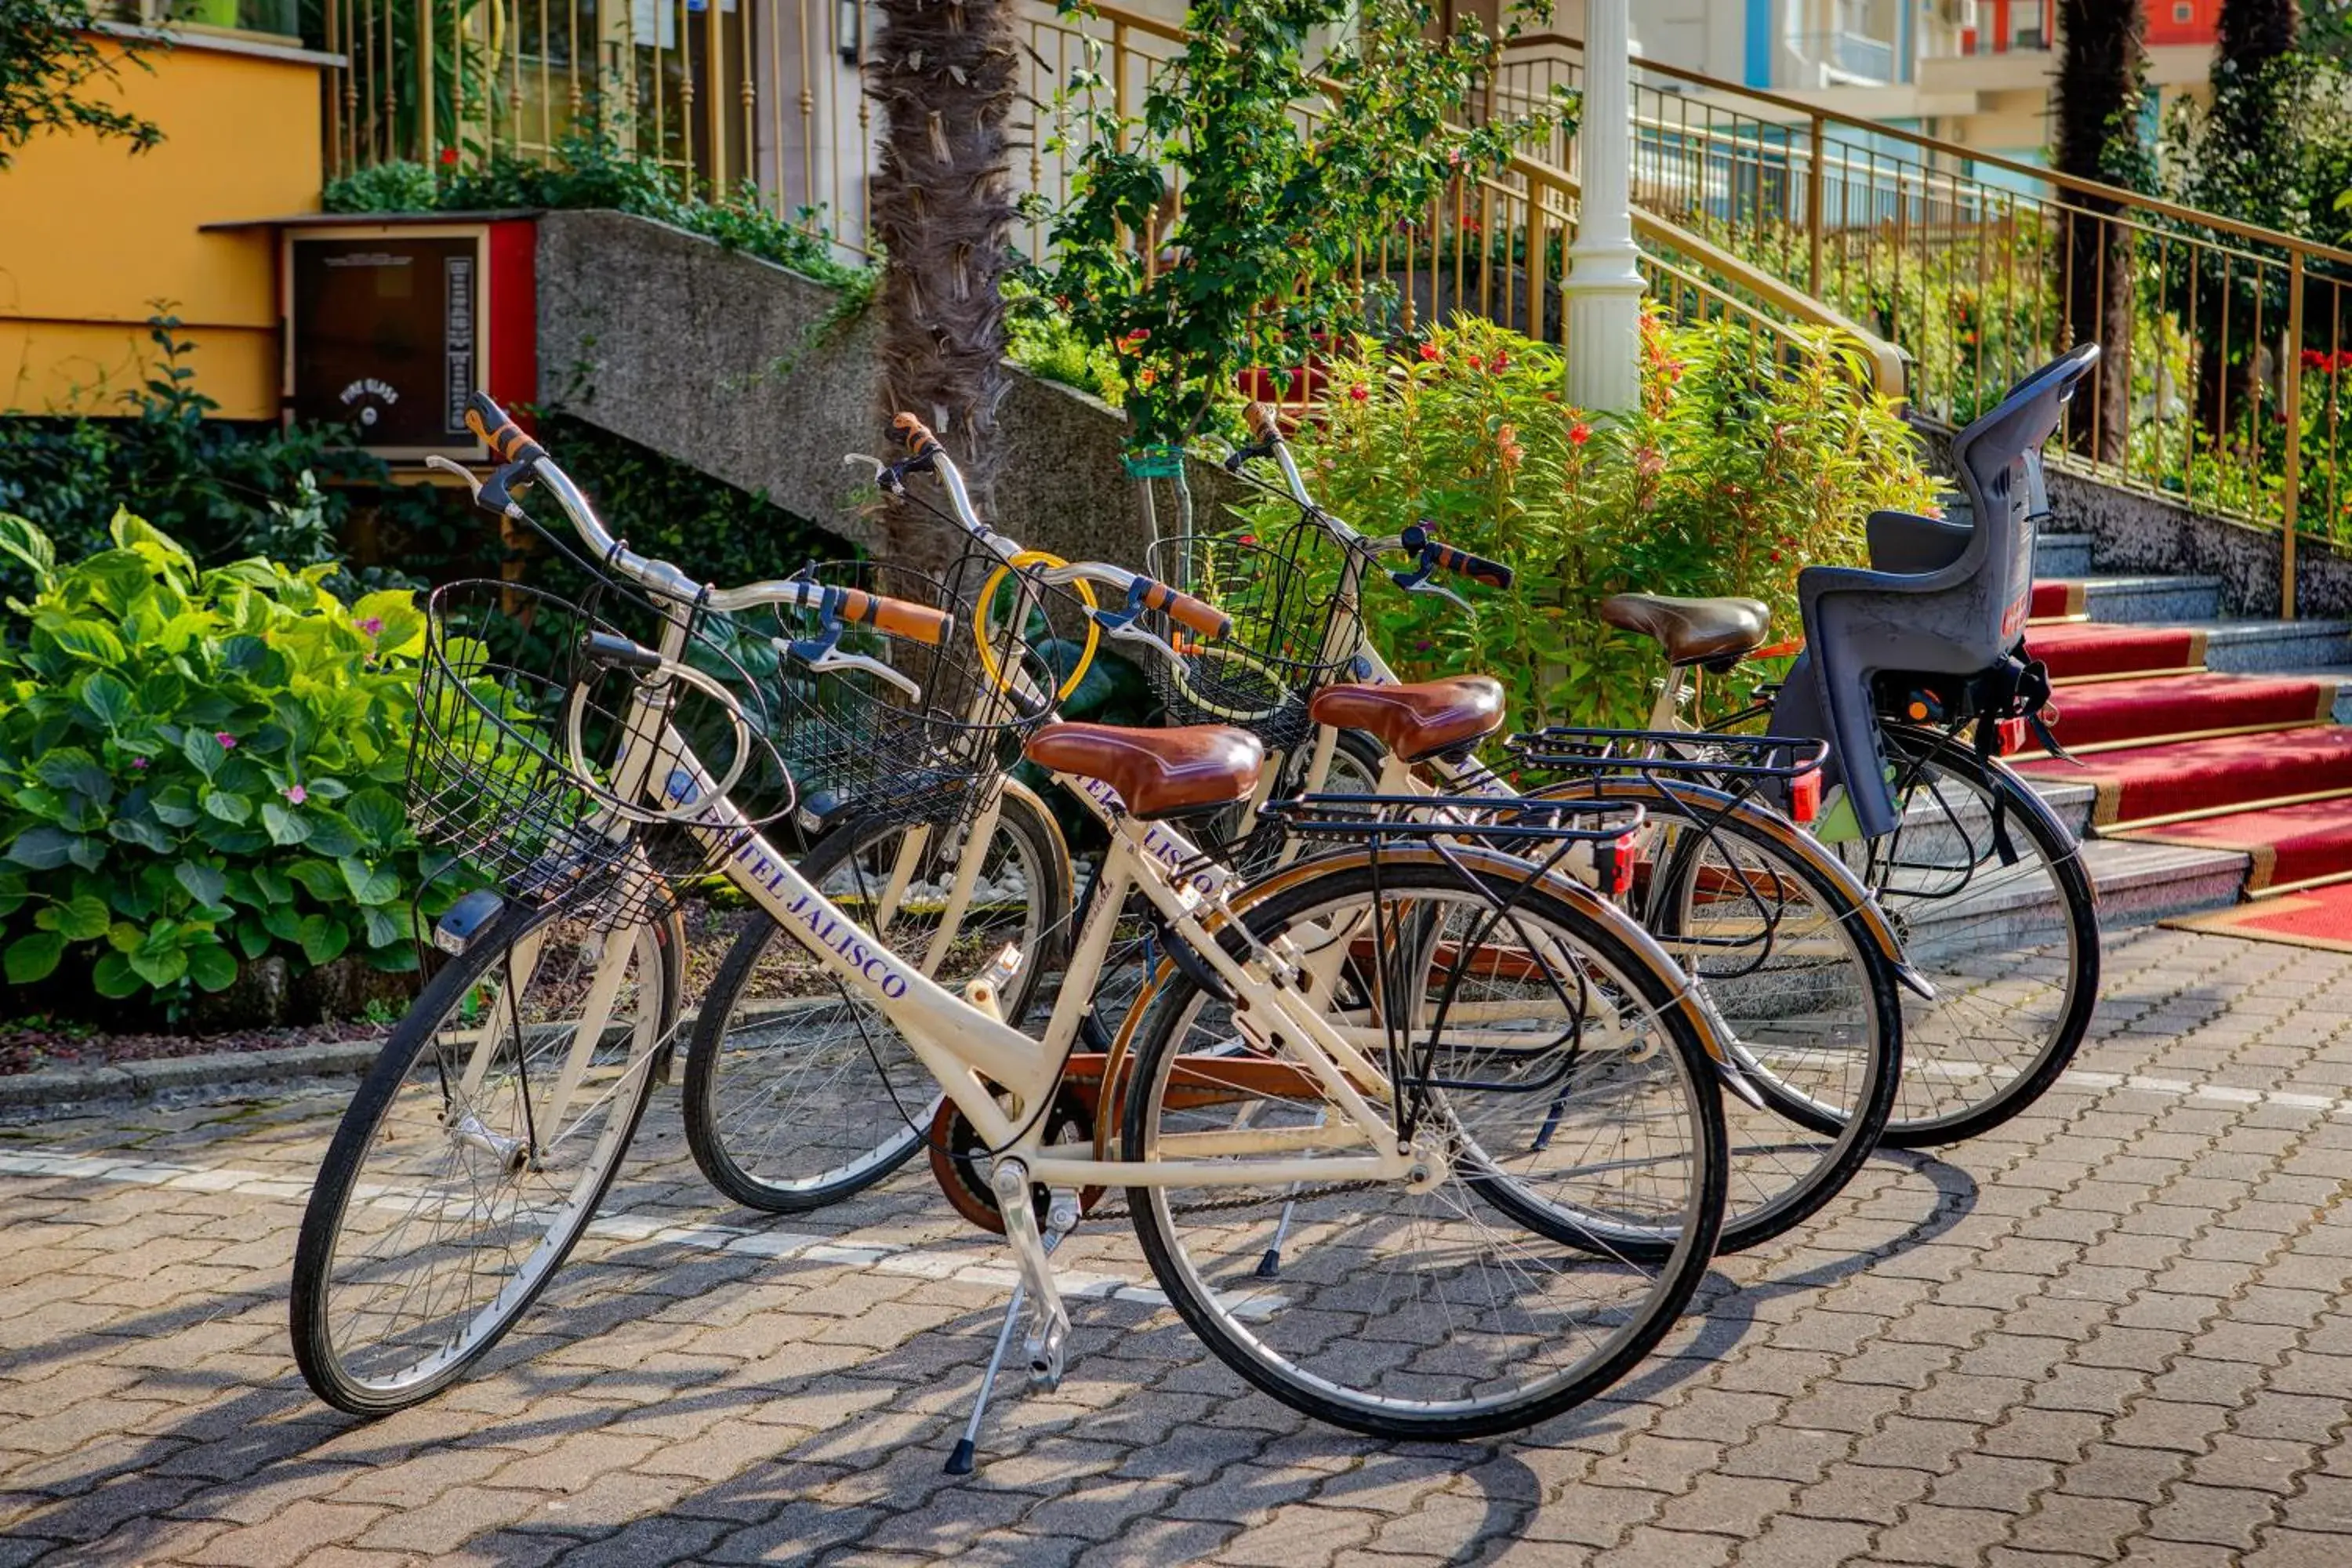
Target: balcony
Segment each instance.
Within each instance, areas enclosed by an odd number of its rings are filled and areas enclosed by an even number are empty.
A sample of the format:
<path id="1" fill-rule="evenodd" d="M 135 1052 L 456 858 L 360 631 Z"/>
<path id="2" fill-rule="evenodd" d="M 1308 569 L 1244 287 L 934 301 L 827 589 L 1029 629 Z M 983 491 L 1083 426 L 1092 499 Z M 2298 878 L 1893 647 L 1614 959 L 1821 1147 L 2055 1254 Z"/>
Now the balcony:
<path id="1" fill-rule="evenodd" d="M 1897 80 L 1895 44 L 1848 30 L 1797 36 L 1790 40 L 1791 48 L 1801 59 L 1822 70 L 1821 86 L 1851 85 L 1885 85 Z M 1817 83 L 1806 82 L 1798 85 L 1811 86 Z"/>

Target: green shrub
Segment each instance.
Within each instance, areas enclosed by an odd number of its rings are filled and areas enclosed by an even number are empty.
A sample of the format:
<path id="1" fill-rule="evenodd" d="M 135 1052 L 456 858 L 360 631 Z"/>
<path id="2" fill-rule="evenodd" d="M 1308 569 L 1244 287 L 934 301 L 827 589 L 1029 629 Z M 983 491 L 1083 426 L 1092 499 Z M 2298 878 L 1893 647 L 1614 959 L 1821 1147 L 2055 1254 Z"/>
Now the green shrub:
<path id="1" fill-rule="evenodd" d="M 1507 682 L 1513 724 L 1639 722 L 1660 668 L 1655 646 L 1600 624 L 1593 607 L 1612 592 L 1756 596 L 1773 607 L 1777 637 L 1797 637 L 1794 578 L 1803 565 L 1859 560 L 1866 515 L 1878 507 L 1926 510 L 1933 499 L 1916 437 L 1847 355 L 1778 364 L 1759 342 L 1731 327 L 1676 328 L 1645 320 L 1643 408 L 1617 421 L 1589 419 L 1560 400 L 1566 368 L 1557 350 L 1467 316 L 1401 355 L 1363 341 L 1332 364 L 1324 421 L 1299 433 L 1298 449 L 1318 498 L 1366 533 L 1387 536 L 1425 518 L 1446 542 L 1513 565 L 1517 581 L 1504 593 L 1456 583 L 1476 612 L 1368 583 L 1366 616 L 1381 652 L 1406 679 L 1484 671 Z M 1261 533 L 1284 526 L 1296 511 L 1269 498 L 1244 510 Z"/>
<path id="2" fill-rule="evenodd" d="M 406 907 L 425 872 L 398 795 L 424 619 L 408 591 L 382 591 L 347 607 L 324 587 L 328 565 L 295 571 L 257 558 L 203 571 L 172 538 L 124 511 L 109 528 L 112 547 L 60 569 L 47 537 L 20 518 L 0 517 L 0 548 L 30 572 L 37 584 L 0 654 L 0 963 L 12 985 L 87 975 L 100 997 L 151 1003 L 174 1016 L 199 993 L 226 989 L 246 963 L 282 954 L 296 973 L 352 954 L 384 971 L 414 966 Z"/>

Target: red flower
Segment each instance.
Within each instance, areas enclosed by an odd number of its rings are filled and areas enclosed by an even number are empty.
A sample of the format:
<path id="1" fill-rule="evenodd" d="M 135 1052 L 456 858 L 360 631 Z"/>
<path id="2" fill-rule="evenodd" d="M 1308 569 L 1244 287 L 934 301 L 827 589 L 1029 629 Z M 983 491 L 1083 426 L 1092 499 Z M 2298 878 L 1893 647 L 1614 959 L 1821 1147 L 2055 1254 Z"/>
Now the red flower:
<path id="1" fill-rule="evenodd" d="M 1507 353 L 1502 352 L 1498 352 L 1492 357 L 1491 367 L 1495 372 L 1499 373 L 1506 369 L 1508 363 L 1508 357 Z"/>
<path id="2" fill-rule="evenodd" d="M 2330 356 L 2317 351 L 2306 349 L 2301 352 L 2300 360 L 2303 368 L 2309 370 L 2327 370 L 2331 363 Z"/>
<path id="3" fill-rule="evenodd" d="M 1471 355 L 1466 358 L 1467 366 L 1474 371 L 1483 371 L 1486 367 L 1484 362 L 1480 356 Z"/>
<path id="4" fill-rule="evenodd" d="M 1354 401 L 1360 403 L 1368 401 L 1370 395 L 1368 387 L 1360 384 L 1351 386 L 1349 390 L 1349 395 Z"/>
<path id="5" fill-rule="evenodd" d="M 455 146 L 442 148 L 439 154 L 439 162 L 445 166 L 453 166 L 458 163 L 460 154 Z"/>
<path id="6" fill-rule="evenodd" d="M 1579 446 L 1586 444 L 1592 435 L 1591 425 L 1579 420 L 1569 432 L 1569 437 L 1572 444 Z"/>
<path id="7" fill-rule="evenodd" d="M 1441 358 L 1441 353 L 1433 343 L 1425 342 L 1420 345 L 1419 353 L 1423 362 L 1435 362 Z"/>

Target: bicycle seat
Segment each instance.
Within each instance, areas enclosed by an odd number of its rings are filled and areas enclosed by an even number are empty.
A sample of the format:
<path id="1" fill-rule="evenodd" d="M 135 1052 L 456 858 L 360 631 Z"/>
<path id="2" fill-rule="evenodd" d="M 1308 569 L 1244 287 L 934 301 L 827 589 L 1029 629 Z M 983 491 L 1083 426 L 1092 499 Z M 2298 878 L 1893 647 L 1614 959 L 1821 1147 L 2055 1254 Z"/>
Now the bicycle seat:
<path id="1" fill-rule="evenodd" d="M 1024 747 L 1025 759 L 1051 772 L 1097 780 L 1114 789 L 1132 816 L 1148 820 L 1226 805 L 1251 795 L 1264 763 L 1264 747 L 1249 731 L 1216 724 L 1147 729 L 1080 722 L 1055 722 L 1039 729 Z"/>
<path id="2" fill-rule="evenodd" d="M 1462 749 L 1491 734 L 1502 725 L 1505 712 L 1503 687 L 1489 676 L 1466 676 L 1422 682 L 1396 684 L 1341 684 L 1324 688 L 1310 700 L 1309 716 L 1318 725 L 1364 731 L 1381 741 L 1391 753 L 1409 763 Z"/>
<path id="3" fill-rule="evenodd" d="M 1601 602 L 1598 616 L 1611 626 L 1654 637 L 1662 646 L 1671 665 L 1729 664 L 1762 645 L 1769 629 L 1770 611 L 1763 603 L 1745 597 L 1683 598 L 1622 593 Z"/>

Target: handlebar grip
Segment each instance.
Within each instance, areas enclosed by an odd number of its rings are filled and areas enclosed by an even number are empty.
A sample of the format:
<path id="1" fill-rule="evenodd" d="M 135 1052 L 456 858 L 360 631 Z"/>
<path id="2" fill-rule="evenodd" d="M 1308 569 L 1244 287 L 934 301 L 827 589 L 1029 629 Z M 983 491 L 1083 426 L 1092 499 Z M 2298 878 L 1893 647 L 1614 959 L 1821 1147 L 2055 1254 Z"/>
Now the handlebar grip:
<path id="1" fill-rule="evenodd" d="M 912 413 L 901 412 L 894 416 L 893 426 L 910 453 L 919 457 L 943 447 L 927 425 Z"/>
<path id="2" fill-rule="evenodd" d="M 1444 570 L 1496 588 L 1507 589 L 1515 580 L 1512 569 L 1501 563 L 1475 555 L 1433 539 L 1430 542 L 1437 566 Z"/>
<path id="3" fill-rule="evenodd" d="M 1513 570 L 1507 565 L 1465 552 L 1436 538 L 1424 524 L 1416 524 L 1403 531 L 1399 541 L 1405 549 L 1423 553 L 1425 562 L 1440 569 L 1497 588 L 1508 588 L 1516 578 Z"/>
<path id="4" fill-rule="evenodd" d="M 1244 417 L 1254 439 L 1262 443 L 1277 439 L 1280 434 L 1278 419 L 1273 408 L 1264 402 L 1253 400 L 1245 405 Z"/>
<path id="5" fill-rule="evenodd" d="M 532 440 L 498 404 L 478 390 L 469 395 L 464 420 L 467 427 L 502 464 L 528 463 L 544 456 L 544 449 Z"/>
<path id="6" fill-rule="evenodd" d="M 953 617 L 943 611 L 858 589 L 842 589 L 838 611 L 845 619 L 872 626 L 894 636 L 931 646 L 943 645 L 953 627 Z"/>
<path id="7" fill-rule="evenodd" d="M 1211 639 L 1224 637 L 1231 630 L 1231 617 L 1206 602 L 1152 579 L 1143 578 L 1140 603 L 1142 608 L 1162 612 L 1175 622 Z"/>

